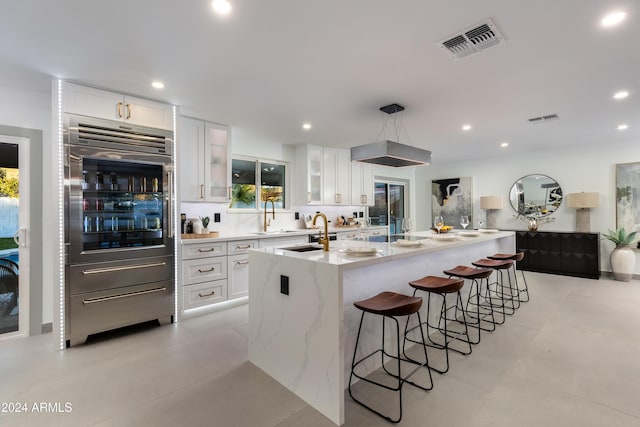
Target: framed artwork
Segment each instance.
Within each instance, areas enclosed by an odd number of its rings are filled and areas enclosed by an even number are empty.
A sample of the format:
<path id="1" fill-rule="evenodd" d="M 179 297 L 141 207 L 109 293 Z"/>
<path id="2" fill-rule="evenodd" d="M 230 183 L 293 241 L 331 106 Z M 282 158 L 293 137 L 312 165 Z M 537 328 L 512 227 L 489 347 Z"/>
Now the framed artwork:
<path id="1" fill-rule="evenodd" d="M 433 217 L 437 215 L 443 216 L 445 224 L 457 228 L 461 228 L 460 221 L 461 216 L 465 215 L 469 216 L 469 222 L 473 222 L 472 201 L 472 177 L 464 177 L 460 178 L 456 178 L 432 180 L 432 217 L 429 222 L 432 227 Z"/>
<path id="2" fill-rule="evenodd" d="M 624 227 L 627 232 L 634 231 L 640 231 L 640 162 L 636 163 L 616 164 L 616 227 Z"/>

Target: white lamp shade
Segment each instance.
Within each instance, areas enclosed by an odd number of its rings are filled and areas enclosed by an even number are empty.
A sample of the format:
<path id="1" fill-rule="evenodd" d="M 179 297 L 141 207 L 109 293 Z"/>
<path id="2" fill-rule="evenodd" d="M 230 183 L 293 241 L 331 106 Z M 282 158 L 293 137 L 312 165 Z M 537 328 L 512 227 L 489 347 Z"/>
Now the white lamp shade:
<path id="1" fill-rule="evenodd" d="M 485 209 L 489 210 L 494 209 L 503 209 L 503 200 L 502 196 L 480 196 L 480 205 L 481 209 Z"/>
<path id="2" fill-rule="evenodd" d="M 567 206 L 570 208 L 597 208 L 599 205 L 599 193 L 595 192 L 582 192 L 580 193 L 571 193 L 567 194 Z"/>

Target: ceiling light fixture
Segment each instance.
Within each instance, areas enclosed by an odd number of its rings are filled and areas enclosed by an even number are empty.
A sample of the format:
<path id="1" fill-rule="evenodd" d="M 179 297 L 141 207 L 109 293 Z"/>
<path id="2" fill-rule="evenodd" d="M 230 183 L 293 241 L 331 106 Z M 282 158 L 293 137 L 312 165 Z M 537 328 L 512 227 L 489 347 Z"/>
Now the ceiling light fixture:
<path id="1" fill-rule="evenodd" d="M 310 123 L 304 123 L 302 126 L 303 129 L 306 130 L 310 130 L 312 126 L 311 125 Z"/>
<path id="2" fill-rule="evenodd" d="M 472 128 L 470 124 L 466 124 L 462 126 L 462 130 L 464 131 L 468 131 Z"/>
<path id="3" fill-rule="evenodd" d="M 508 147 L 509 145 L 509 143 L 507 142 L 502 142 L 501 145 L 501 147 Z"/>
<path id="4" fill-rule="evenodd" d="M 617 12 L 611 13 L 605 16 L 601 21 L 601 25 L 604 27 L 610 27 L 615 26 L 619 24 L 625 19 L 627 13 L 620 11 Z"/>
<path id="5" fill-rule="evenodd" d="M 619 91 L 614 94 L 613 98 L 619 100 L 619 99 L 623 99 L 627 97 L 628 97 L 629 93 L 626 91 Z"/>
<path id="6" fill-rule="evenodd" d="M 384 140 L 362 145 L 351 148 L 351 160 L 356 161 L 394 167 L 399 167 L 425 165 L 429 165 L 431 161 L 431 153 L 430 151 L 386 139 Z M 404 129 L 401 119 L 397 113 L 404 111 L 405 107 L 394 103 L 380 108 L 380 110 L 389 115 L 394 115 L 394 127 L 396 140 L 399 140 L 400 129 Z M 378 136 L 384 135 L 384 133 L 388 119 L 387 117 Z"/>
<path id="7" fill-rule="evenodd" d="M 213 10 L 217 13 L 223 15 L 224 15 L 228 14 L 231 10 L 231 4 L 226 0 L 213 0 L 212 5 Z"/>
<path id="8" fill-rule="evenodd" d="M 153 81 L 151 85 L 155 88 L 158 89 L 163 89 L 165 87 L 164 83 L 163 83 L 159 81 Z"/>
<path id="9" fill-rule="evenodd" d="M 624 130 L 628 129 L 628 125 L 626 124 L 621 124 L 617 126 L 617 129 L 620 130 Z"/>

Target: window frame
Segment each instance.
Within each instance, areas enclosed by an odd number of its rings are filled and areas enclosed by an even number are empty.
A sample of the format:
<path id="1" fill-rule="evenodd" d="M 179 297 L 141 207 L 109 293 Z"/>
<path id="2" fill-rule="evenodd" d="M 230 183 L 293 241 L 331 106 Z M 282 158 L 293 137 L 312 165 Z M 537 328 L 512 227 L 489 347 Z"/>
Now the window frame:
<path id="1" fill-rule="evenodd" d="M 256 191 L 255 206 L 252 208 L 246 208 L 228 207 L 228 213 L 252 213 L 263 212 L 264 210 L 261 206 L 261 195 L 262 189 L 261 178 L 262 164 L 266 163 L 284 166 L 285 170 L 284 179 L 284 195 L 285 203 L 282 208 L 276 208 L 275 211 L 280 212 L 290 212 L 291 200 L 290 196 L 291 192 L 289 186 L 291 169 L 290 162 L 279 160 L 261 158 L 241 155 L 231 155 L 230 175 L 232 172 L 233 160 L 238 160 L 255 162 L 256 167 L 255 172 Z M 233 187 L 233 178 L 230 176 L 230 182 Z"/>

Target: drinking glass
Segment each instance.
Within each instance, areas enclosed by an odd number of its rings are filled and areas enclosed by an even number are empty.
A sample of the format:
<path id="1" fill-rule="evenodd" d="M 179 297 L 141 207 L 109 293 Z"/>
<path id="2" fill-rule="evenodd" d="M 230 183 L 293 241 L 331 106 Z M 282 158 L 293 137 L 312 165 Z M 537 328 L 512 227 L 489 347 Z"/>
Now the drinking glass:
<path id="1" fill-rule="evenodd" d="M 478 227 L 480 228 L 484 228 L 485 224 L 486 218 L 484 214 L 479 214 L 477 218 Z"/>
<path id="2" fill-rule="evenodd" d="M 468 216 L 461 216 L 461 218 L 460 223 L 464 230 L 465 229 L 466 231 L 466 228 L 469 224 L 469 220 Z"/>
<path id="3" fill-rule="evenodd" d="M 442 216 L 435 216 L 434 221 L 434 226 L 437 228 L 438 232 L 439 234 L 441 230 L 441 229 L 444 225 L 444 220 Z"/>
<path id="4" fill-rule="evenodd" d="M 403 218 L 402 220 L 401 227 L 402 229 L 405 234 L 409 233 L 412 227 L 412 222 L 410 218 Z"/>

